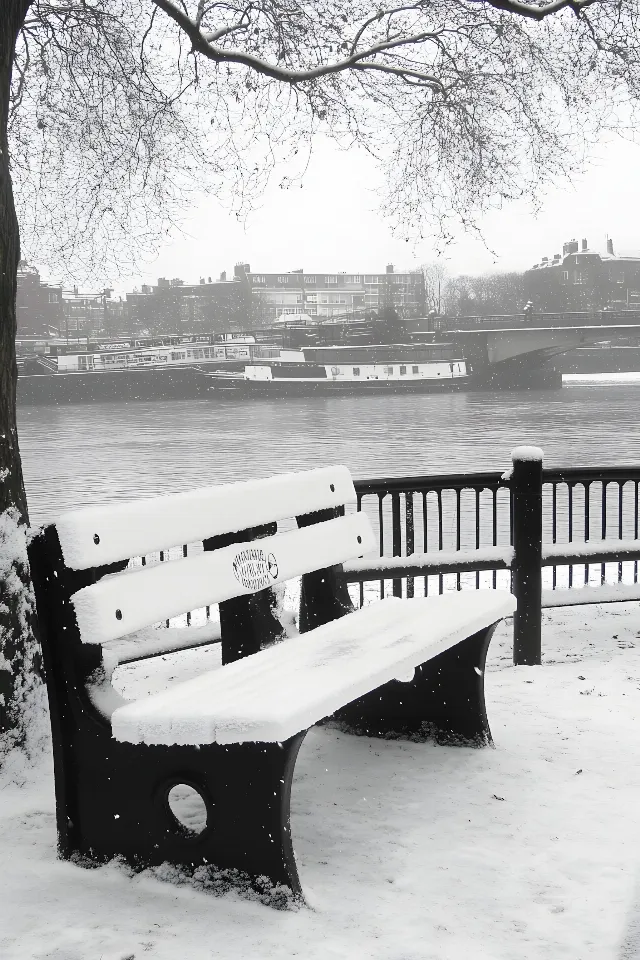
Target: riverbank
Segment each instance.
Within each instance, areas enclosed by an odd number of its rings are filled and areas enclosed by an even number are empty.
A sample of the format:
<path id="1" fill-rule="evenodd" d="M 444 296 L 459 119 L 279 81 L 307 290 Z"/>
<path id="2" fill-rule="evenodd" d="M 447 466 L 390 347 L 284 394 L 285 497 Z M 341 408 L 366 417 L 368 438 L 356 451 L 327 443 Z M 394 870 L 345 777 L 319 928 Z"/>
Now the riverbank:
<path id="1" fill-rule="evenodd" d="M 17 762 L 0 778 L 0 953 L 4 960 L 182 960 L 283 960 L 297 956 L 309 960 L 543 960 L 636 960 L 640 955 L 638 916 L 640 906 L 640 609 L 637 603 L 552 610 L 543 615 L 543 667 L 513 668 L 510 655 L 511 624 L 502 624 L 492 642 L 487 668 L 487 703 L 496 749 L 474 750 L 353 737 L 327 727 L 314 729 L 305 740 L 297 767 L 292 798 L 292 833 L 309 906 L 282 913 L 230 893 L 220 896 L 162 880 L 160 870 L 133 876 L 117 863 L 89 871 L 56 860 L 53 785 L 49 751 L 45 740 L 29 769 Z M 123 692 L 153 690 L 217 664 L 216 647 L 134 664 L 120 672 Z"/>

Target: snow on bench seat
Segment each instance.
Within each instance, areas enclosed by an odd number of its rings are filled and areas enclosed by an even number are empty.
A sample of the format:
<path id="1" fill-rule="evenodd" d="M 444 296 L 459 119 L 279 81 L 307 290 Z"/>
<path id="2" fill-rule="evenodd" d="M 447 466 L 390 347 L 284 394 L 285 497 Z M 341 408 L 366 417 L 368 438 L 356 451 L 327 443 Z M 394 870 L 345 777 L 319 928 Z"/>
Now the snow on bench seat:
<path id="1" fill-rule="evenodd" d="M 322 522 L 305 528 L 247 543 L 240 543 L 185 559 L 169 561 L 150 567 L 140 567 L 106 576 L 96 583 L 80 590 L 71 597 L 83 643 L 106 643 L 155 623 L 195 609 L 252 593 L 311 571 L 335 565 L 373 549 L 376 541 L 368 519 L 363 512 Z"/>
<path id="2" fill-rule="evenodd" d="M 69 569 L 87 569 L 219 535 L 247 529 L 267 523 L 356 502 L 356 495 L 350 473 L 344 465 L 280 475 L 269 478 L 200 488 L 183 493 L 88 508 L 63 514 L 55 523 L 65 563 Z"/>
<path id="3" fill-rule="evenodd" d="M 159 693 L 117 708 L 111 716 L 113 738 L 124 742 L 154 744 L 222 744 L 283 741 L 392 679 L 410 677 L 412 669 L 485 627 L 514 612 L 516 605 L 515 597 L 504 591 L 467 591 L 414 599 L 387 598 L 314 630 Z"/>

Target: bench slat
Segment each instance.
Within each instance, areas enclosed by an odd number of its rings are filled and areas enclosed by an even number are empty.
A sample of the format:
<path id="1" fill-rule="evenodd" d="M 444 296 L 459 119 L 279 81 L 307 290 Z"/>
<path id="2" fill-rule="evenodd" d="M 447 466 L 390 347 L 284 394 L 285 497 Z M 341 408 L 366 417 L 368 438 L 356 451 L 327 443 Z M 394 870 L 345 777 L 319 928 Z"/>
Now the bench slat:
<path id="1" fill-rule="evenodd" d="M 337 621 L 149 697 L 117 708 L 111 716 L 113 737 L 121 741 L 152 744 L 191 744 L 283 741 L 354 700 L 433 657 L 516 610 L 516 599 L 505 591 L 456 592 L 435 597 L 403 600 L 388 597 Z"/>
<path id="2" fill-rule="evenodd" d="M 263 479 L 201 488 L 184 493 L 88 508 L 63 514 L 55 523 L 66 566 L 71 569 L 86 569 L 227 533 L 354 502 L 356 497 L 352 479 L 345 465 L 303 472 L 286 474 Z"/>
<path id="3" fill-rule="evenodd" d="M 105 577 L 96 584 L 83 588 L 71 597 L 83 642 L 104 643 L 129 634 L 141 628 L 201 607 L 250 594 L 308 572 L 341 563 L 374 549 L 375 539 L 369 520 L 362 512 L 256 541 L 241 543 L 181 560 L 169 561 L 150 567 L 139 567 Z"/>

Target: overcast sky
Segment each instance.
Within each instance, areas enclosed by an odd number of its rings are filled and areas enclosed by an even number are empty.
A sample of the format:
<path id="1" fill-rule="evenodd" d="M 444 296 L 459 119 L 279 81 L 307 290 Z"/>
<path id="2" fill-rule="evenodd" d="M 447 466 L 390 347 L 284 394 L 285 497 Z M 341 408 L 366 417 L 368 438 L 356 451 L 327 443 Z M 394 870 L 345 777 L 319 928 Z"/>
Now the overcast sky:
<path id="1" fill-rule="evenodd" d="M 254 272 L 285 272 L 302 267 L 306 272 L 381 272 L 389 262 L 398 270 L 414 268 L 435 258 L 432 243 L 426 240 L 415 246 L 393 237 L 391 226 L 378 212 L 376 190 L 380 180 L 372 161 L 363 153 L 345 152 L 320 142 L 302 186 L 282 191 L 274 183 L 246 224 L 241 224 L 214 200 L 206 199 L 194 210 L 181 235 L 175 235 L 136 276 L 122 277 L 114 283 L 119 294 L 142 283 L 156 283 L 158 276 L 196 282 L 201 276 L 216 279 L 224 269 L 230 279 L 235 262 L 247 262 Z M 640 251 L 640 146 L 617 139 L 600 147 L 592 168 L 585 172 L 576 169 L 572 184 L 567 183 L 550 193 L 537 217 L 525 204 L 514 204 L 487 217 L 480 225 L 495 256 L 478 240 L 461 234 L 445 255 L 450 274 L 526 269 L 543 257 L 560 253 L 564 240 L 588 238 L 590 248 L 605 250 L 607 234 L 613 239 L 615 253 Z"/>

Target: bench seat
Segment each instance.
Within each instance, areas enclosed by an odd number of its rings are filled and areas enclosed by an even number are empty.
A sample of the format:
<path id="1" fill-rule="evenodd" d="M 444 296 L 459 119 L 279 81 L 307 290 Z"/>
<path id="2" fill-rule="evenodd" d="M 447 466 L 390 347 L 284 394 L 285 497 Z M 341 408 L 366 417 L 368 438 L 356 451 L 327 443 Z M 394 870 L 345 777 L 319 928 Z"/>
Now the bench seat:
<path id="1" fill-rule="evenodd" d="M 111 717 L 113 737 L 122 742 L 153 744 L 184 744 L 270 742 L 286 740 L 353 701 L 395 679 L 413 680 L 414 669 L 488 625 L 514 613 L 514 598 L 503 590 L 409 599 L 386 598 L 343 618 L 226 666 L 116 709 Z M 467 661 L 468 671 L 475 667 Z"/>

